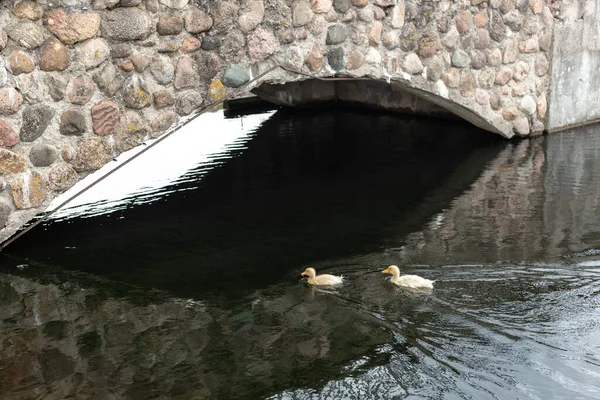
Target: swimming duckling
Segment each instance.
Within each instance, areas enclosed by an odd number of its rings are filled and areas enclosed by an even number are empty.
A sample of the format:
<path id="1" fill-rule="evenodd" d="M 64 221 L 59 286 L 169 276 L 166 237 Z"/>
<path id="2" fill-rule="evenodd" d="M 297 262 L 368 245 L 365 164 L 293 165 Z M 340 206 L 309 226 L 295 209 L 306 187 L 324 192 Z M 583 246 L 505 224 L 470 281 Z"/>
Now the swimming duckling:
<path id="1" fill-rule="evenodd" d="M 395 265 L 391 265 L 386 269 L 380 272 L 385 273 L 392 274 L 391 282 L 399 286 L 402 286 L 410 288 L 433 288 L 433 283 L 436 281 L 429 280 L 416 275 L 406 275 L 400 276 L 400 272 L 399 268 Z"/>
<path id="2" fill-rule="evenodd" d="M 323 286 L 331 286 L 341 284 L 343 283 L 344 277 L 342 276 L 336 276 L 328 274 L 324 274 L 317 276 L 314 268 L 308 268 L 300 274 L 303 276 L 308 276 L 308 283 L 312 285 Z"/>

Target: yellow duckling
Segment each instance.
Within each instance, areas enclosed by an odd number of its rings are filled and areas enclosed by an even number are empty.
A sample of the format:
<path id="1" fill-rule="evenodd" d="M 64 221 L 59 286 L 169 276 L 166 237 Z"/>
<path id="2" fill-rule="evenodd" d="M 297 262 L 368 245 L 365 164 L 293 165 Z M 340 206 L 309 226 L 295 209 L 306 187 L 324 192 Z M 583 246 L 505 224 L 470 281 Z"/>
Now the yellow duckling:
<path id="1" fill-rule="evenodd" d="M 344 277 L 342 276 L 336 276 L 328 274 L 324 274 L 317 276 L 315 268 L 308 268 L 300 274 L 303 276 L 308 276 L 308 283 L 312 285 L 325 286 L 329 286 L 338 285 L 343 283 Z"/>
<path id="2" fill-rule="evenodd" d="M 433 283 L 436 281 L 429 280 L 416 275 L 406 275 L 400 276 L 400 272 L 399 268 L 395 265 L 391 265 L 386 269 L 380 272 L 385 273 L 392 274 L 391 282 L 399 286 L 402 286 L 410 288 L 433 288 Z"/>

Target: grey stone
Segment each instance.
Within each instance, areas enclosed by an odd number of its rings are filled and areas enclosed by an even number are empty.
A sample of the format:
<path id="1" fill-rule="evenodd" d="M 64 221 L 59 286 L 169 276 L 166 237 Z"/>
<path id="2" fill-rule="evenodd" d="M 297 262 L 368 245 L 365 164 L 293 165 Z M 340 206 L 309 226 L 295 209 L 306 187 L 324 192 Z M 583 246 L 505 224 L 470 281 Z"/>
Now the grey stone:
<path id="1" fill-rule="evenodd" d="M 131 47 L 130 44 L 126 43 L 116 43 L 111 45 L 111 57 L 114 58 L 124 58 L 129 57 L 132 53 Z"/>
<path id="2" fill-rule="evenodd" d="M 219 1 L 211 8 L 211 12 L 213 19 L 213 30 L 218 33 L 224 33 L 231 30 L 235 25 L 238 15 L 239 6 L 238 5 L 228 1 Z"/>
<path id="3" fill-rule="evenodd" d="M 125 152 L 141 144 L 144 140 L 148 131 L 148 127 L 144 119 L 136 112 L 130 111 L 126 111 L 122 115 L 118 123 L 113 136 L 115 142 L 115 146 L 118 152 Z"/>
<path id="4" fill-rule="evenodd" d="M 174 67 L 169 57 L 163 55 L 159 55 L 153 59 L 150 65 L 150 71 L 151 73 L 157 81 L 159 83 L 163 85 L 169 84 L 174 78 Z"/>
<path id="5" fill-rule="evenodd" d="M 518 135 L 525 136 L 529 134 L 530 130 L 529 121 L 527 117 L 522 116 L 517 118 L 513 121 L 513 126 L 514 130 Z"/>
<path id="6" fill-rule="evenodd" d="M 461 73 L 460 80 L 459 89 L 461 96 L 466 97 L 473 97 L 477 88 L 477 82 L 472 72 L 464 69 Z"/>
<path id="7" fill-rule="evenodd" d="M 515 39 L 508 39 L 506 42 L 504 49 L 503 59 L 503 63 L 506 64 L 510 64 L 515 62 L 519 53 L 518 45 L 518 41 Z"/>
<path id="8" fill-rule="evenodd" d="M 50 188 L 55 191 L 62 192 L 68 189 L 74 185 L 78 180 L 78 174 L 69 164 L 65 163 L 60 163 L 54 166 L 53 166 L 49 173 L 49 177 L 48 177 Z"/>
<path id="9" fill-rule="evenodd" d="M 167 130 L 175 123 L 176 123 L 179 117 L 175 112 L 171 111 L 164 111 L 157 115 L 157 117 L 151 122 L 150 127 L 150 131 L 153 133 L 161 133 Z M 157 137 L 155 134 L 153 137 Z"/>
<path id="10" fill-rule="evenodd" d="M 505 39 L 506 35 L 506 27 L 502 19 L 501 14 L 497 11 L 495 9 L 492 13 L 492 17 L 490 23 L 490 37 L 495 41 L 500 43 Z"/>
<path id="11" fill-rule="evenodd" d="M 205 32 L 210 30 L 213 25 L 213 21 L 212 17 L 196 7 L 190 7 L 186 12 L 184 16 L 185 29 L 190 33 L 195 34 Z"/>
<path id="12" fill-rule="evenodd" d="M 535 101 L 531 96 L 527 95 L 522 98 L 520 103 L 519 105 L 519 109 L 526 114 L 531 116 L 535 114 L 537 109 L 537 106 Z"/>
<path id="13" fill-rule="evenodd" d="M 240 59 L 243 55 L 245 51 L 246 41 L 245 37 L 240 31 L 236 30 L 232 30 L 224 36 L 222 41 L 222 45 L 219 52 L 224 62 L 235 62 Z"/>
<path id="14" fill-rule="evenodd" d="M 225 86 L 234 88 L 240 86 L 249 81 L 250 77 L 248 73 L 244 68 L 237 64 L 232 64 L 225 70 L 222 81 Z"/>
<path id="15" fill-rule="evenodd" d="M 128 108 L 141 109 L 150 105 L 151 103 L 151 99 L 150 92 L 147 87 L 143 78 L 136 76 L 132 76 L 125 84 L 123 90 L 123 100 Z"/>
<path id="16" fill-rule="evenodd" d="M 333 5 L 336 11 L 340 12 L 341 13 L 346 13 L 351 7 L 351 0 L 334 0 Z"/>
<path id="17" fill-rule="evenodd" d="M 344 69 L 345 63 L 345 53 L 343 48 L 339 47 L 335 47 L 330 50 L 327 54 L 328 63 L 334 71 L 340 71 Z"/>
<path id="18" fill-rule="evenodd" d="M 473 40 L 473 44 L 475 48 L 480 50 L 487 49 L 490 41 L 490 38 L 489 33 L 487 29 L 477 29 L 474 36 Z"/>
<path id="19" fill-rule="evenodd" d="M 107 62 L 99 68 L 98 72 L 93 75 L 93 79 L 96 84 L 101 91 L 109 97 L 114 95 L 122 86 L 124 81 L 124 77 L 119 73 L 111 62 Z"/>
<path id="20" fill-rule="evenodd" d="M 519 32 L 523 26 L 525 22 L 525 18 L 523 14 L 522 14 L 517 10 L 512 10 L 503 16 L 503 20 L 506 25 L 514 32 Z"/>
<path id="21" fill-rule="evenodd" d="M 24 75 L 20 75 L 15 77 L 15 84 L 22 94 L 25 100 L 31 104 L 36 103 L 42 102 L 45 97 L 44 88 L 39 75 L 35 74 L 26 74 Z"/>
<path id="22" fill-rule="evenodd" d="M 178 61 L 175 71 L 174 82 L 174 87 L 177 89 L 181 89 L 191 87 L 195 87 L 198 83 L 198 75 L 194 68 L 194 63 L 189 56 L 181 56 Z"/>
<path id="23" fill-rule="evenodd" d="M 483 68 L 486 64 L 487 58 L 486 60 L 486 55 L 481 51 L 477 50 L 473 50 L 470 55 L 471 61 L 471 68 L 474 69 L 478 70 Z"/>
<path id="24" fill-rule="evenodd" d="M 46 144 L 34 144 L 31 149 L 29 155 L 30 160 L 35 167 L 46 167 L 52 165 L 56 159 L 58 155 L 58 149 L 53 146 Z"/>
<path id="25" fill-rule="evenodd" d="M 41 136 L 45 131 L 55 114 L 54 109 L 46 105 L 40 104 L 32 105 L 25 108 L 22 114 L 23 123 L 20 132 L 20 140 L 23 142 L 32 142 Z"/>
<path id="26" fill-rule="evenodd" d="M 221 45 L 221 38 L 218 36 L 205 36 L 202 40 L 201 44 L 201 48 L 208 51 L 218 49 Z"/>
<path id="27" fill-rule="evenodd" d="M 468 66 L 471 60 L 470 59 L 469 55 L 464 51 L 460 49 L 456 49 L 452 54 L 451 58 L 451 62 L 452 66 L 459 68 L 464 68 Z"/>
<path id="28" fill-rule="evenodd" d="M 175 107 L 176 111 L 179 115 L 184 116 L 191 114 L 194 110 L 198 108 L 202 105 L 203 101 L 202 95 L 198 92 L 193 90 L 181 94 L 176 101 Z"/>
<path id="29" fill-rule="evenodd" d="M 44 82 L 48 88 L 48 92 L 54 101 L 58 101 L 63 100 L 66 92 L 67 81 L 63 76 L 56 74 L 46 74 L 44 78 Z"/>
<path id="30" fill-rule="evenodd" d="M 120 40 L 124 41 L 145 39 L 151 34 L 153 27 L 152 19 L 147 12 L 137 8 L 118 8 L 112 11 L 103 12 L 101 20 L 101 31 L 104 38 L 115 40 Z"/>
<path id="31" fill-rule="evenodd" d="M 86 40 L 86 41 L 78 45 L 78 47 L 80 54 L 80 59 L 83 63 L 86 69 L 91 69 L 97 67 L 109 58 L 111 52 L 109 47 L 103 39 L 97 38 Z"/>
<path id="32" fill-rule="evenodd" d="M 401 32 L 400 37 L 400 47 L 402 50 L 407 52 L 416 50 L 418 46 L 417 43 L 417 31 L 415 25 L 411 22 L 404 25 Z"/>
<path id="33" fill-rule="evenodd" d="M 217 75 L 221 73 L 221 59 L 216 53 L 212 52 L 201 52 L 196 56 L 197 64 L 197 68 L 198 74 L 200 81 L 205 82 L 211 82 Z"/>
<path id="34" fill-rule="evenodd" d="M 6 30 L 8 37 L 27 49 L 34 49 L 40 46 L 44 41 L 45 37 L 44 30 L 41 26 L 30 21 L 25 21 L 23 22 L 16 22 L 10 25 Z"/>
<path id="35" fill-rule="evenodd" d="M 460 37 L 459 33 L 457 29 L 453 27 L 442 37 L 441 42 L 444 46 L 450 49 L 454 49 L 458 43 L 458 41 Z"/>
<path id="36" fill-rule="evenodd" d="M 444 70 L 444 62 L 437 56 L 433 56 L 430 60 L 427 69 L 427 77 L 429 81 L 435 82 L 442 78 Z"/>
<path id="37" fill-rule="evenodd" d="M 308 2 L 298 1 L 292 4 L 292 23 L 294 27 L 299 27 L 307 25 L 311 21 L 313 17 L 313 13 L 311 8 Z"/>
<path id="38" fill-rule="evenodd" d="M 487 89 L 491 88 L 494 84 L 496 72 L 493 68 L 485 68 L 479 73 L 478 80 L 479 85 L 481 88 L 485 88 Z"/>
<path id="39" fill-rule="evenodd" d="M 82 136 L 85 132 L 87 127 L 86 118 L 84 113 L 78 110 L 68 110 L 62 114 L 60 119 L 59 130 L 62 135 L 73 136 Z"/>
<path id="40" fill-rule="evenodd" d="M 414 53 L 409 53 L 406 57 L 402 65 L 402 66 L 404 70 L 405 71 L 410 74 L 420 74 L 423 70 L 423 66 L 418 56 Z"/>
<path id="41" fill-rule="evenodd" d="M 77 143 L 77 147 L 75 152 L 76 156 L 72 163 L 74 169 L 79 172 L 93 171 L 98 169 L 105 165 L 109 160 L 109 150 L 100 137 L 89 137 L 83 139 Z"/>
<path id="42" fill-rule="evenodd" d="M 336 24 L 328 27 L 327 33 L 326 44 L 333 45 L 343 43 L 347 38 L 348 33 L 346 27 L 340 24 Z"/>

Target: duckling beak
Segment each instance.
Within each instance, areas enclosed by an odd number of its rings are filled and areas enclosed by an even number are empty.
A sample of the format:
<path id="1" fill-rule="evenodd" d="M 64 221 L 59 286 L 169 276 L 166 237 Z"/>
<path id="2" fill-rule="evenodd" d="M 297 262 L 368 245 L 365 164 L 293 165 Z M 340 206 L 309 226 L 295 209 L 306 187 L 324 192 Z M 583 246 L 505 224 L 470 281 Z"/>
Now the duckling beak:
<path id="1" fill-rule="evenodd" d="M 307 274 L 307 272 L 305 271 L 301 273 L 301 276 L 306 276 Z"/>
<path id="2" fill-rule="evenodd" d="M 381 273 L 390 273 L 389 268 L 385 268 L 387 269 L 381 271 Z"/>

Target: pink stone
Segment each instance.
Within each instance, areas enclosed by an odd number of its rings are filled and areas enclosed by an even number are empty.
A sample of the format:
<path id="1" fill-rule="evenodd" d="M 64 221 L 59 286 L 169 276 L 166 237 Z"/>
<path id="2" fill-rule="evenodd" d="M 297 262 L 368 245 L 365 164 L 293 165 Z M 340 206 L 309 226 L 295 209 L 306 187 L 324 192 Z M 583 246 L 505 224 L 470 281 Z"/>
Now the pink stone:
<path id="1" fill-rule="evenodd" d="M 487 9 L 482 9 L 484 10 L 481 10 L 476 14 L 474 19 L 475 25 L 477 28 L 481 28 L 485 27 L 488 23 L 489 21 L 489 17 L 487 11 Z"/>
<path id="2" fill-rule="evenodd" d="M 201 45 L 201 41 L 194 37 L 188 37 L 183 40 L 182 44 L 181 51 L 185 53 L 189 53 L 194 52 L 200 49 Z"/>
<path id="3" fill-rule="evenodd" d="M 81 75 L 74 79 L 72 89 L 69 95 L 69 99 L 71 103 L 76 104 L 83 105 L 87 103 L 92 97 L 95 91 L 95 86 L 92 80 L 89 76 L 85 75 Z"/>
<path id="4" fill-rule="evenodd" d="M 312 11 L 315 13 L 328 13 L 331 8 L 332 8 L 333 4 L 333 0 L 312 0 Z"/>
<path id="5" fill-rule="evenodd" d="M 0 120 L 0 146 L 10 148 L 17 144 L 19 141 L 18 135 L 15 132 L 11 125 L 7 122 L 3 120 Z"/>
<path id="6" fill-rule="evenodd" d="M 378 21 L 375 21 L 369 30 L 368 35 L 369 44 L 372 46 L 377 46 L 381 43 L 382 23 Z"/>
<path id="7" fill-rule="evenodd" d="M 457 15 L 455 20 L 457 29 L 460 33 L 465 33 L 469 31 L 472 27 L 473 23 L 471 14 L 467 11 L 462 11 L 457 14 Z"/>
<path id="8" fill-rule="evenodd" d="M 112 101 L 104 100 L 95 105 L 91 110 L 93 129 L 97 135 L 102 136 L 112 134 L 119 120 L 120 112 L 117 104 Z"/>

